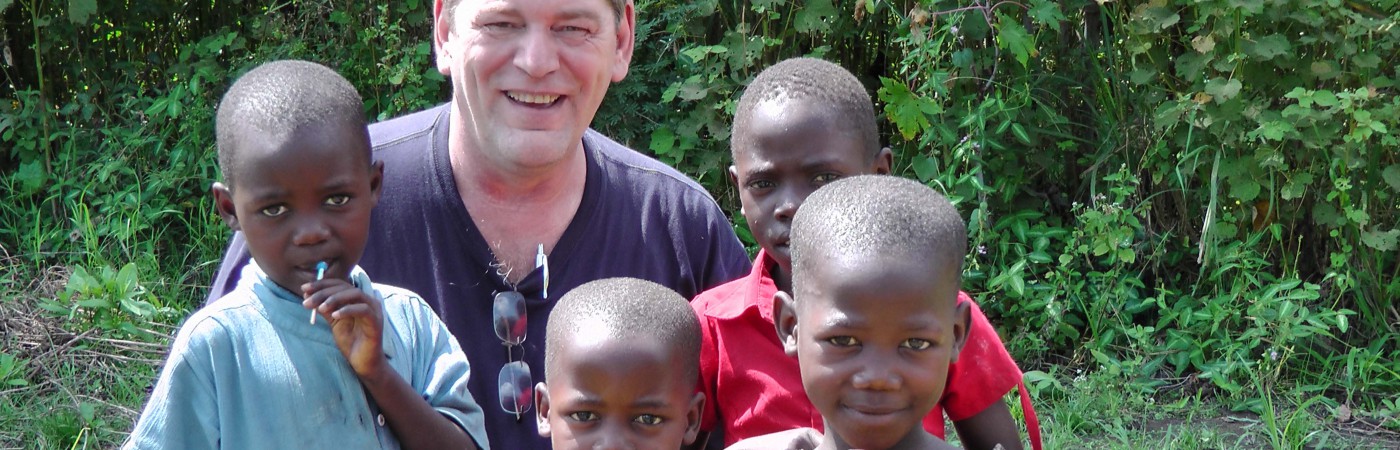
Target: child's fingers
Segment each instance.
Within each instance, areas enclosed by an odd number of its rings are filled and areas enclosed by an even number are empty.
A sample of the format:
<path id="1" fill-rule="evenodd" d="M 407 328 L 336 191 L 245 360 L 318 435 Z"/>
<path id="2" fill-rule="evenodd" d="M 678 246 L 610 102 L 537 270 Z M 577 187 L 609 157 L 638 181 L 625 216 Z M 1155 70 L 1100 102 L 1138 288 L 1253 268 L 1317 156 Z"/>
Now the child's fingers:
<path id="1" fill-rule="evenodd" d="M 320 295 L 325 294 L 326 298 L 315 308 L 320 312 L 330 317 L 335 313 L 348 307 L 358 305 L 365 305 L 368 310 L 378 310 L 379 305 L 376 299 L 353 287 L 349 289 L 331 291 L 331 289 L 313 294 L 312 298 L 315 299 Z"/>
<path id="2" fill-rule="evenodd" d="M 356 318 L 362 318 L 373 319 L 377 317 L 376 311 L 371 305 L 364 303 L 353 303 L 334 310 L 328 315 L 335 320 L 340 320 Z"/>
<path id="3" fill-rule="evenodd" d="M 333 309 L 324 309 L 322 306 L 327 302 L 332 299 L 347 293 L 355 293 L 360 292 L 358 288 L 342 280 L 321 280 L 303 286 L 304 296 L 303 305 L 305 308 L 317 310 L 324 314 L 328 314 Z"/>

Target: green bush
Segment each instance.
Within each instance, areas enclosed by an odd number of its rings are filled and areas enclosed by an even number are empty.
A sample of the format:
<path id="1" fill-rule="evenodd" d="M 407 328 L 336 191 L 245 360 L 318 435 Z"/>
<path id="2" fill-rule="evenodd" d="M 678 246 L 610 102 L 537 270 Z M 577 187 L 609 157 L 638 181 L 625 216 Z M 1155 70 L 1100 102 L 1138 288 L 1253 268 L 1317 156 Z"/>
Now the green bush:
<path id="1" fill-rule="evenodd" d="M 637 49 L 628 79 L 613 86 L 594 126 L 694 176 L 734 212 L 738 204 L 727 181 L 729 123 L 740 91 L 763 68 L 784 58 L 812 54 L 838 62 L 856 74 L 876 98 L 883 134 L 896 153 L 896 171 L 945 191 L 968 217 L 970 244 L 964 288 L 975 295 L 1027 369 L 1057 364 L 1128 372 L 1150 387 L 1185 378 L 1202 379 L 1246 408 L 1265 411 L 1259 393 L 1280 386 L 1324 386 L 1316 393 L 1390 412 L 1389 396 L 1400 390 L 1398 242 L 1400 238 L 1400 102 L 1395 85 L 1400 7 L 1395 0 L 1157 0 L 1126 2 L 1076 0 L 981 3 L 899 0 L 638 1 Z M 0 0 L 5 81 L 0 90 L 0 249 L 23 260 L 27 277 L 53 266 L 134 267 L 149 304 L 188 309 L 198 302 L 228 235 L 208 205 L 207 184 L 215 178 L 211 116 L 219 96 L 234 77 L 266 59 L 303 58 L 335 66 L 363 92 L 368 117 L 382 118 L 445 101 L 448 89 L 431 62 L 430 2 L 413 0 L 382 5 L 324 0 L 190 3 Z M 110 310 L 115 325 L 147 317 L 130 308 Z"/>

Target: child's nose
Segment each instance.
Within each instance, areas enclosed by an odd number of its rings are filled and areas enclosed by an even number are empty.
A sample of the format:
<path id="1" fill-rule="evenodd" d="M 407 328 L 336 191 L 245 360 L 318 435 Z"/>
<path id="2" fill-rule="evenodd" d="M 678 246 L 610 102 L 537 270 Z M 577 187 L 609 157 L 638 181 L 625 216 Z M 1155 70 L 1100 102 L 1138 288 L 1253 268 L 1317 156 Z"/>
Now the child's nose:
<path id="1" fill-rule="evenodd" d="M 774 211 L 775 218 L 784 222 L 791 221 L 802 201 L 802 197 L 790 190 L 785 190 L 780 195 L 778 199 L 778 204 Z"/>
<path id="2" fill-rule="evenodd" d="M 902 378 L 894 368 L 892 363 L 899 355 L 889 354 L 883 354 L 871 351 L 869 357 L 865 358 L 858 362 L 859 368 L 853 376 L 852 381 L 853 386 L 859 389 L 878 390 L 892 390 L 900 388 L 902 384 Z"/>
<path id="3" fill-rule="evenodd" d="M 602 430 L 601 438 L 596 441 L 592 448 L 595 450 L 632 450 L 634 448 L 626 438 L 625 430 L 613 429 Z"/>
<path id="4" fill-rule="evenodd" d="M 304 246 L 320 244 L 329 238 L 330 230 L 329 226 L 324 221 L 314 218 L 307 218 L 298 223 L 293 236 L 293 242 L 295 245 Z"/>

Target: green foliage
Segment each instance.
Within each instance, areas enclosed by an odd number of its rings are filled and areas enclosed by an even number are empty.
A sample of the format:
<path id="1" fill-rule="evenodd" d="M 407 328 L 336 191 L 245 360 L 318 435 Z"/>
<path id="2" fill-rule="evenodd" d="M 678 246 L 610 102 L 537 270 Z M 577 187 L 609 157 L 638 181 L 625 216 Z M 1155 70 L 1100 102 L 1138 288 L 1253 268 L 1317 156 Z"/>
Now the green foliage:
<path id="1" fill-rule="evenodd" d="M 94 326 L 108 332 L 116 332 L 135 337 L 142 337 L 146 335 L 141 326 L 173 312 L 170 308 L 159 306 L 161 302 L 154 296 L 149 294 L 139 283 L 137 265 L 129 263 L 116 272 L 110 267 L 102 267 L 95 273 L 89 273 L 83 266 L 76 266 L 71 274 L 63 291 L 57 299 L 44 301 L 39 304 L 41 308 L 65 317 L 70 321 L 79 320 L 88 326 Z"/>
<path id="2" fill-rule="evenodd" d="M 1054 370 L 1086 370 L 1132 381 L 1128 402 L 1139 405 L 1153 398 L 1153 389 L 1190 382 L 1240 408 L 1270 415 L 1268 443 L 1309 442 L 1316 424 L 1267 400 L 1280 391 L 1302 405 L 1354 408 L 1354 415 L 1396 429 L 1394 393 L 1400 392 L 1400 304 L 1400 100 L 1396 88 L 1400 6 L 1395 0 L 1317 0 L 1101 2 L 1086 0 L 969 3 L 950 0 L 803 0 L 719 1 L 640 0 L 636 47 L 628 78 L 612 86 L 593 126 L 688 173 L 734 212 L 738 204 L 727 181 L 729 127 L 738 95 L 755 74 L 776 61 L 805 54 L 830 59 L 851 70 L 873 94 L 883 136 L 896 154 L 896 172 L 944 191 L 968 217 L 970 245 L 964 284 L 996 324 L 1024 367 L 1044 369 L 1030 384 L 1048 399 L 1079 401 Z M 143 321 L 172 319 L 161 308 L 186 309 L 200 299 L 227 236 L 206 199 L 214 167 L 212 114 L 220 94 L 234 77 L 266 59 L 299 58 L 327 63 L 347 76 L 365 97 L 367 117 L 385 118 L 447 100 L 447 85 L 430 60 L 431 1 L 375 3 L 316 1 L 194 3 L 0 0 L 0 20 L 12 59 L 0 66 L 0 248 L 19 259 L 21 276 L 35 277 L 52 267 L 73 268 L 64 295 L 44 303 L 77 326 L 126 336 Z M 1117 433 L 1106 406 L 1086 403 L 1081 411 L 1056 419 L 1074 431 Z M 77 409 L 52 416 L 53 442 L 73 445 L 87 423 Z M 734 229 L 752 243 L 741 218 Z"/>

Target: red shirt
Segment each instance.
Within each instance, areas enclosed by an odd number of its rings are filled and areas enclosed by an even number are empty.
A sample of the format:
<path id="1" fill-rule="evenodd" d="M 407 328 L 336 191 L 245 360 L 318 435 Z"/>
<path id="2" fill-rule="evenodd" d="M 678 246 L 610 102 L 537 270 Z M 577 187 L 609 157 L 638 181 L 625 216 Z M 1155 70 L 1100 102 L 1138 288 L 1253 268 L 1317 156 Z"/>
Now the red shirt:
<path id="1" fill-rule="evenodd" d="M 768 272 L 775 263 L 761 250 L 749 275 L 703 292 L 691 302 L 700 319 L 703 339 L 700 364 L 702 389 L 707 399 L 701 425 L 703 430 L 714 430 L 717 422 L 723 423 L 726 446 L 746 438 L 802 427 L 823 428 L 822 416 L 806 397 L 796 359 L 786 354 L 777 336 L 772 305 L 777 288 Z M 966 293 L 959 292 L 958 301 L 970 304 L 971 320 L 967 341 L 956 363 L 951 363 L 943 396 L 923 422 L 926 430 L 941 438 L 945 437 L 943 413 L 954 421 L 970 418 L 996 402 L 1021 382 L 1022 374 L 989 321 Z"/>

